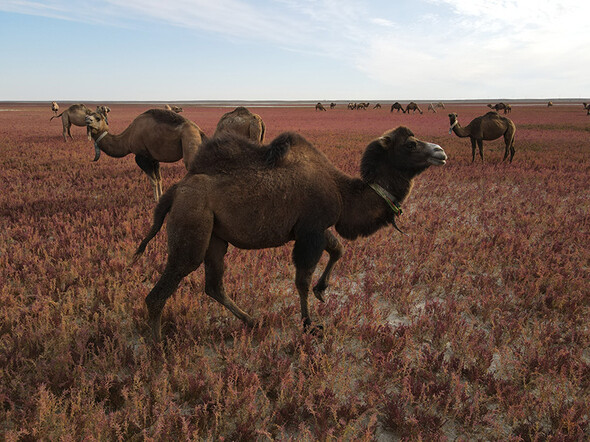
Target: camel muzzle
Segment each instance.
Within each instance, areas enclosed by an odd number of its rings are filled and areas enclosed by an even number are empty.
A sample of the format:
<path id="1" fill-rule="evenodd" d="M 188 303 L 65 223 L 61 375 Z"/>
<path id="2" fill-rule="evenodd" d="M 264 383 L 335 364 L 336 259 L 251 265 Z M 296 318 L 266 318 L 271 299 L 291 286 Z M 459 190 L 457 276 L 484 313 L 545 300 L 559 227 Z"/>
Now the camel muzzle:
<path id="1" fill-rule="evenodd" d="M 428 162 L 433 165 L 442 165 L 446 164 L 448 157 L 440 145 L 428 143 L 432 150 L 431 156 L 429 157 Z"/>

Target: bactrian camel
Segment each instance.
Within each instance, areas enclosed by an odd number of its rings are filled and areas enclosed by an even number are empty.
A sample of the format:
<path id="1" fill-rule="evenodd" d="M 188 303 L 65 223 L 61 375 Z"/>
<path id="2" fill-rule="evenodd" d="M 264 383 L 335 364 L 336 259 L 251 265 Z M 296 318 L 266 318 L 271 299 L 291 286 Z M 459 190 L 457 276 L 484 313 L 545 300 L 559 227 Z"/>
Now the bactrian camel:
<path id="1" fill-rule="evenodd" d="M 150 325 L 156 342 L 161 338 L 161 314 L 167 299 L 173 294 L 183 278 L 205 263 L 205 292 L 250 326 L 255 325 L 255 319 L 235 304 L 226 293 L 223 285 L 224 259 L 229 244 L 245 249 L 274 248 L 294 240 L 293 259 L 296 269 L 295 284 L 298 291 L 304 328 L 312 332 L 308 300 L 312 276 L 324 249 L 329 253 L 329 262 L 312 291 L 321 302 L 334 265 L 344 252 L 340 242 L 328 229 L 333 226 L 342 237 L 352 240 L 360 236 L 367 236 L 390 224 L 395 225 L 395 217 L 401 214 L 400 206 L 409 194 L 414 178 L 432 165 L 444 165 L 448 157 L 440 146 L 418 140 L 409 129 L 400 126 L 368 144 L 361 161 L 361 178 L 354 178 L 338 170 L 325 156 L 302 137 L 293 133 L 281 134 L 262 150 L 259 144 L 231 134 L 211 139 L 197 152 L 188 174 L 164 194 L 155 208 L 153 225 L 136 251 L 135 259 L 139 258 L 152 238 L 159 232 L 167 214 L 168 260 L 160 278 L 146 298 Z"/>
<path id="2" fill-rule="evenodd" d="M 112 157 L 119 158 L 131 154 L 135 154 L 135 161 L 152 182 L 156 202 L 162 194 L 162 187 L 160 169 L 160 162 L 171 163 L 183 159 L 187 169 L 198 148 L 206 137 L 197 125 L 172 111 L 160 109 L 152 109 L 138 115 L 122 133 L 115 135 L 108 132 L 108 125 L 103 114 L 95 112 L 87 116 L 85 121 L 91 133 L 95 148 L 95 157 L 93 161 L 98 161 L 101 151 Z"/>
<path id="3" fill-rule="evenodd" d="M 487 113 L 472 120 L 466 127 L 462 127 L 459 123 L 457 113 L 449 113 L 450 124 L 449 135 L 452 131 L 459 137 L 469 137 L 471 141 L 472 151 L 472 163 L 474 162 L 476 145 L 477 144 L 482 162 L 484 161 L 483 150 L 483 140 L 494 140 L 503 136 L 505 143 L 505 152 L 503 161 L 507 158 L 510 151 L 510 161 L 511 163 L 515 152 L 514 143 L 514 139 L 516 128 L 514 124 L 509 118 L 501 116 L 497 113 L 492 111 Z"/>
<path id="4" fill-rule="evenodd" d="M 69 107 L 59 115 L 55 115 L 50 118 L 50 122 L 54 118 L 61 117 L 62 121 L 63 135 L 64 141 L 67 141 L 67 136 L 73 139 L 70 131 L 71 125 L 74 125 L 82 127 L 86 126 L 85 120 L 86 116 L 92 113 L 92 110 L 87 107 L 83 104 L 74 104 Z M 87 135 L 89 140 L 91 139 L 90 130 L 91 129 L 87 128 Z"/>
<path id="5" fill-rule="evenodd" d="M 57 102 L 53 101 L 51 107 L 52 111 L 54 114 L 54 116 L 58 116 L 57 115 L 59 111 L 59 106 Z"/>
<path id="6" fill-rule="evenodd" d="M 251 140 L 263 144 L 265 132 L 265 125 L 261 117 L 257 114 L 251 112 L 246 108 L 241 106 L 234 109 L 234 110 L 223 115 L 217 125 L 214 136 L 217 136 L 225 132 L 233 132 L 242 135 Z"/>

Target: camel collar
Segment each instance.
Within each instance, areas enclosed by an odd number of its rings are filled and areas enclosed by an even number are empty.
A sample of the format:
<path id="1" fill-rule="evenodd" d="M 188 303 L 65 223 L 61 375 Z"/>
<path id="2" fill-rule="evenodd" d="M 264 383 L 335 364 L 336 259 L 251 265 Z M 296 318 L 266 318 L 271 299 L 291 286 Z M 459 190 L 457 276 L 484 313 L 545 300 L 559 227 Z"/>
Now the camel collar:
<path id="1" fill-rule="evenodd" d="M 458 119 L 456 119 L 454 123 L 450 126 L 449 130 L 449 134 L 451 134 L 453 129 L 458 123 Z"/>
<path id="2" fill-rule="evenodd" d="M 400 233 L 405 234 L 404 232 L 400 230 L 395 221 L 395 217 L 402 215 L 403 211 L 400 205 L 390 193 L 385 189 L 379 185 L 375 183 L 370 183 L 369 186 L 384 200 L 393 212 L 391 222 L 395 229 L 399 231 Z"/>
<path id="3" fill-rule="evenodd" d="M 98 143 L 108 134 L 108 131 L 105 131 L 94 141 L 95 147 L 98 147 Z"/>

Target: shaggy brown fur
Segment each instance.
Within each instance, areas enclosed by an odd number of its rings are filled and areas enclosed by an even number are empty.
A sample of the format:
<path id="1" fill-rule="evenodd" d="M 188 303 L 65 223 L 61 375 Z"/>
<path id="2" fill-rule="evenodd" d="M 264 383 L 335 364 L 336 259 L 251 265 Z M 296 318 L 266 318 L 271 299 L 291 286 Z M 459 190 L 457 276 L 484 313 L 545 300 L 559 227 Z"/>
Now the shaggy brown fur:
<path id="1" fill-rule="evenodd" d="M 154 195 L 157 202 L 162 194 L 162 186 L 159 162 L 176 162 L 182 158 L 187 169 L 198 148 L 207 137 L 196 124 L 171 111 L 159 109 L 151 109 L 136 117 L 133 121 L 121 134 L 115 135 L 108 133 L 108 125 L 103 114 L 95 112 L 87 116 L 85 121 L 95 142 L 95 162 L 100 158 L 100 152 L 104 151 L 107 155 L 118 158 L 134 153 L 136 162 L 149 178 L 154 188 Z"/>
<path id="2" fill-rule="evenodd" d="M 241 106 L 234 109 L 234 110 L 223 115 L 217 125 L 214 137 L 215 137 L 225 132 L 232 132 L 243 136 L 253 141 L 260 143 L 264 143 L 265 125 L 261 117 L 257 114 L 251 112 L 246 108 Z"/>
<path id="3" fill-rule="evenodd" d="M 394 102 L 391 107 L 390 112 L 393 112 L 394 108 L 399 113 L 400 109 L 404 114 L 406 112 L 402 105 L 398 102 Z"/>
<path id="4" fill-rule="evenodd" d="M 66 135 L 73 139 L 70 131 L 71 125 L 74 125 L 82 127 L 86 126 L 85 120 L 86 116 L 91 114 L 92 110 L 87 107 L 83 104 L 74 104 L 69 107 L 59 115 L 55 115 L 50 118 L 50 122 L 54 118 L 61 117 L 62 121 L 63 135 L 64 141 L 68 141 Z M 89 141 L 91 138 L 90 131 L 87 127 L 87 134 Z"/>
<path id="5" fill-rule="evenodd" d="M 459 137 L 470 137 L 472 148 L 472 163 L 474 162 L 475 156 L 475 149 L 477 144 L 482 162 L 484 161 L 483 152 L 483 140 L 494 140 L 503 136 L 505 143 L 505 152 L 503 161 L 507 158 L 510 150 L 510 161 L 511 163 L 515 152 L 514 143 L 514 139 L 516 128 L 513 122 L 508 118 L 499 115 L 492 111 L 474 119 L 465 127 L 461 126 L 458 121 L 458 115 L 450 112 L 449 117 L 451 126 L 449 133 L 452 131 Z"/>
<path id="6" fill-rule="evenodd" d="M 418 106 L 415 102 L 411 102 L 407 105 L 406 109 L 406 113 L 410 113 L 410 109 L 414 114 L 417 110 L 420 114 L 423 114 L 423 112 Z"/>
<path id="7" fill-rule="evenodd" d="M 212 139 L 197 152 L 187 175 L 164 194 L 155 208 L 153 225 L 137 250 L 135 259 L 139 258 L 152 238 L 157 234 L 168 214 L 168 260 L 160 279 L 145 299 L 154 339 L 161 340 L 160 319 L 165 302 L 175 291 L 181 280 L 205 262 L 205 292 L 223 305 L 248 325 L 253 325 L 255 320 L 235 304 L 226 294 L 223 286 L 224 258 L 229 244 L 245 249 L 259 249 L 279 246 L 294 240 L 293 259 L 296 269 L 295 283 L 300 297 L 302 319 L 306 329 L 311 325 L 308 298 L 312 275 L 324 250 L 329 254 L 328 264 L 313 290 L 316 297 L 322 301 L 334 265 L 342 254 L 342 245 L 328 229 L 333 225 L 339 234 L 348 239 L 369 235 L 394 221 L 394 216 L 388 204 L 370 187 L 371 183 L 382 185 L 400 205 L 411 191 L 413 179 L 431 165 L 443 165 L 447 158 L 441 146 L 417 140 L 409 129 L 400 127 L 385 134 L 368 145 L 361 161 L 361 178 L 353 178 L 338 170 L 325 156 L 302 137 L 293 133 L 282 134 L 262 150 L 258 144 L 232 134 Z"/>

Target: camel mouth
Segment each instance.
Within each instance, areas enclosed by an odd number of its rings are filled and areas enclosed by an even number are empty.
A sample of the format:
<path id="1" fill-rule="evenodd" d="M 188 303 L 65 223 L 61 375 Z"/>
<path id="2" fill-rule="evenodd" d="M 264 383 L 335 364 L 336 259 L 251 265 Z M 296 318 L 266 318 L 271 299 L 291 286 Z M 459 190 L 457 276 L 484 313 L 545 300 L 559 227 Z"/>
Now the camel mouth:
<path id="1" fill-rule="evenodd" d="M 432 165 L 442 165 L 446 164 L 448 157 L 440 145 L 428 143 L 432 149 L 432 153 L 428 158 L 428 163 Z"/>

